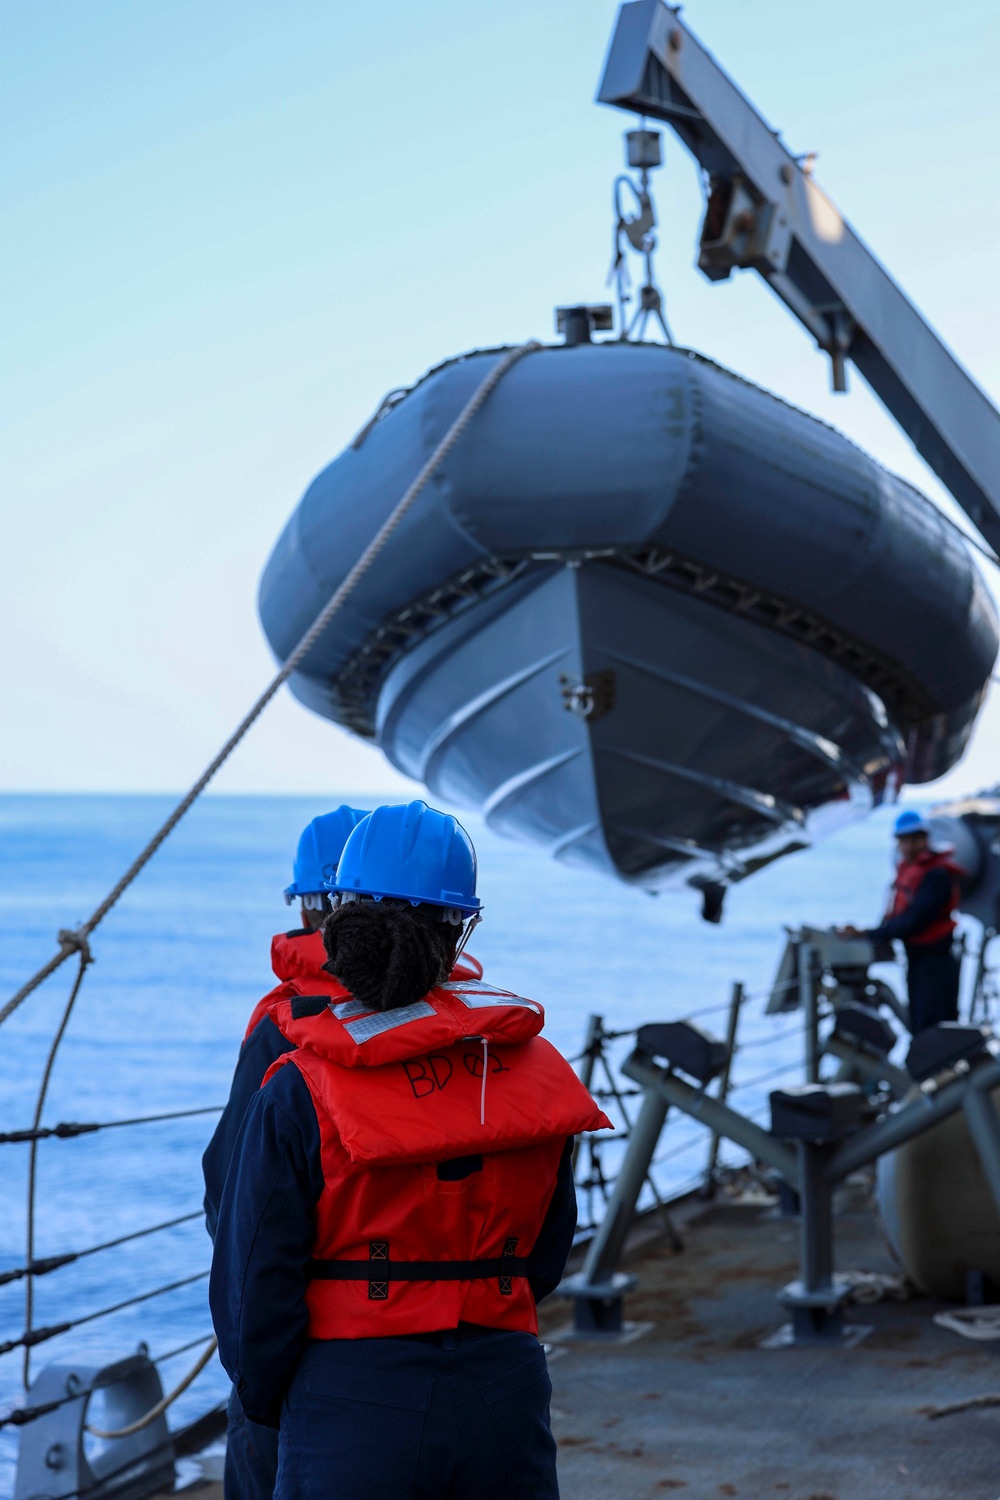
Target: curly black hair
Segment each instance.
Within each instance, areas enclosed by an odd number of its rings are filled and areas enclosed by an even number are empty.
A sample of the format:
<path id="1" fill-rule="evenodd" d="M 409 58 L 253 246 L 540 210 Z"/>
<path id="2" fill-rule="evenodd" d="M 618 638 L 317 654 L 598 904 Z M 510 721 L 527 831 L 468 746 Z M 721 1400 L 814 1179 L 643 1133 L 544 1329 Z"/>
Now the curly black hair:
<path id="1" fill-rule="evenodd" d="M 323 924 L 322 933 L 328 960 L 324 966 L 354 997 L 374 1010 L 386 1011 L 415 1002 L 448 977 L 453 963 L 459 929 L 441 922 L 438 909 L 389 899 L 354 902 L 336 908 Z"/>

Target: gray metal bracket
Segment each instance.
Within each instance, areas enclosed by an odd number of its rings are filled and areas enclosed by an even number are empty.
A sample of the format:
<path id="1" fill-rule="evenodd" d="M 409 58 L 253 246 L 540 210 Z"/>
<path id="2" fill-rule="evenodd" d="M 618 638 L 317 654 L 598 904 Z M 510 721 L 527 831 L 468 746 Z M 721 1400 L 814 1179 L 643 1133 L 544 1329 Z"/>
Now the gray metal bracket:
<path id="1" fill-rule="evenodd" d="M 53 1405 L 53 1409 L 22 1428 L 13 1500 L 66 1500 L 77 1496 L 90 1500 L 135 1500 L 174 1488 L 174 1449 L 164 1414 L 129 1437 L 104 1441 L 87 1435 L 88 1411 L 95 1392 L 103 1396 L 100 1426 L 114 1432 L 140 1419 L 163 1398 L 158 1370 L 144 1353 L 139 1353 L 109 1366 L 52 1365 L 43 1370 L 30 1387 L 31 1406 Z"/>
<path id="2" fill-rule="evenodd" d="M 754 1157 L 775 1168 L 801 1197 L 801 1274 L 781 1292 L 781 1299 L 792 1313 L 792 1322 L 766 1345 L 777 1348 L 788 1343 L 851 1343 L 863 1336 L 859 1325 L 842 1325 L 841 1309 L 852 1288 L 833 1272 L 833 1229 L 832 1196 L 835 1185 L 855 1171 L 962 1109 L 993 1194 L 1000 1211 L 1000 1123 L 990 1094 L 1000 1085 L 1000 1060 L 995 1055 L 971 1068 L 963 1063 L 952 1073 L 912 1091 L 906 1102 L 876 1123 L 869 1124 L 840 1141 L 797 1141 L 797 1149 L 661 1066 L 637 1049 L 625 1061 L 620 1071 L 645 1089 L 644 1110 L 651 1130 L 657 1116 L 650 1101 L 659 1098 L 663 1121 L 671 1104 L 748 1150 Z M 592 1295 L 592 1285 L 600 1278 L 592 1275 L 564 1288 L 567 1295 Z M 591 1248 L 596 1263 L 613 1248 L 610 1227 L 601 1251 Z M 608 1258 L 599 1264 L 606 1277 L 617 1262 Z M 655 1137 L 644 1162 L 643 1174 L 655 1146 Z"/>

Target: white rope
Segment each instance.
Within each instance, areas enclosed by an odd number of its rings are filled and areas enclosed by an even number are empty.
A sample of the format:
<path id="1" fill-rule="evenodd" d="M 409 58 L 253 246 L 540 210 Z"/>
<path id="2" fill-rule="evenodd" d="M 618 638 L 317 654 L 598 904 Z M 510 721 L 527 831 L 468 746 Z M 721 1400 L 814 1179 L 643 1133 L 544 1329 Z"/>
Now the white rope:
<path id="1" fill-rule="evenodd" d="M 992 1305 L 973 1308 L 960 1308 L 939 1312 L 933 1315 L 934 1323 L 967 1339 L 982 1342 L 1000 1341 L 1000 1306 Z"/>
<path id="2" fill-rule="evenodd" d="M 908 1301 L 913 1297 L 914 1287 L 905 1274 L 899 1274 L 859 1271 L 850 1271 L 847 1278 L 852 1283 L 848 1301 L 863 1305 L 872 1305 L 884 1300 Z"/>
<path id="3" fill-rule="evenodd" d="M 84 1431 L 98 1438 L 106 1440 L 121 1439 L 130 1436 L 150 1425 L 167 1410 L 192 1383 L 205 1367 L 216 1351 L 217 1347 L 217 1338 L 213 1336 L 205 1350 L 192 1368 L 169 1394 L 164 1397 L 140 1418 L 123 1428 L 112 1430 L 104 1430 L 86 1423 Z"/>
<path id="4" fill-rule="evenodd" d="M 59 931 L 60 951 L 32 976 L 0 1009 L 0 1026 L 52 972 L 76 951 L 86 951 L 87 938 L 133 882 L 245 736 L 278 691 L 317 642 L 342 605 L 374 563 L 414 503 L 503 377 L 519 360 L 543 346 L 535 340 L 509 350 L 492 367 L 402 497 L 269 684 L 212 761 L 87 921 L 74 931 Z"/>

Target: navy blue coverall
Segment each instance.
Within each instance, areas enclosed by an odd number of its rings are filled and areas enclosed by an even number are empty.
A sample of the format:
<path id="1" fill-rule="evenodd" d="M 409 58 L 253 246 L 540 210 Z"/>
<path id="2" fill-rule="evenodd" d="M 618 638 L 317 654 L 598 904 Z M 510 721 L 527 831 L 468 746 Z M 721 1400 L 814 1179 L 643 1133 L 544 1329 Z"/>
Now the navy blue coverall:
<path id="1" fill-rule="evenodd" d="M 954 955 L 951 935 L 933 943 L 916 943 L 911 940 L 951 908 L 954 895 L 953 877 L 948 870 L 939 866 L 928 870 L 921 881 L 909 906 L 897 916 L 886 919 L 879 927 L 867 931 L 866 936 L 875 941 L 903 941 L 907 958 L 907 982 L 912 1035 L 943 1021 L 958 1020 L 960 962 Z"/>
<path id="2" fill-rule="evenodd" d="M 554 1441 L 548 1424 L 549 1381 L 542 1347 L 533 1335 L 467 1326 L 409 1337 L 311 1341 L 307 1338 L 306 1273 L 314 1242 L 314 1208 L 323 1189 L 319 1127 L 311 1095 L 297 1067 L 284 1067 L 253 1097 L 247 1109 L 219 1210 L 209 1297 L 223 1365 L 233 1380 L 246 1414 L 254 1423 L 281 1430 L 276 1500 L 527 1500 L 557 1500 Z M 562 1276 L 575 1232 L 577 1210 L 569 1140 L 561 1158 L 555 1192 L 529 1261 L 528 1278 L 536 1301 L 553 1290 Z"/>
<path id="3" fill-rule="evenodd" d="M 205 1193 L 204 1204 L 208 1231 L 214 1241 L 225 1181 L 246 1110 L 273 1061 L 293 1047 L 267 1015 L 256 1026 L 241 1048 L 228 1100 L 203 1158 Z M 277 1431 L 247 1419 L 234 1388 L 229 1398 L 224 1484 L 224 1500 L 272 1500 L 277 1473 L 278 1453 Z"/>

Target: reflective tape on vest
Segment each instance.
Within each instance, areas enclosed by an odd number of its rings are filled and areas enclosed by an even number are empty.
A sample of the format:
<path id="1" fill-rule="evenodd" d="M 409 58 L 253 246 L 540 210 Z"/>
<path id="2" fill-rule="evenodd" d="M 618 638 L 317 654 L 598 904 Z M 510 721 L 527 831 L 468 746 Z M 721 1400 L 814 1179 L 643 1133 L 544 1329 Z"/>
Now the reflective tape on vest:
<path id="1" fill-rule="evenodd" d="M 345 1028 L 354 1042 L 360 1045 L 379 1035 L 397 1028 L 436 1015 L 433 1007 L 425 1001 L 418 1001 L 408 1006 L 379 1012 L 373 1012 L 360 1019 L 347 1022 Z"/>

